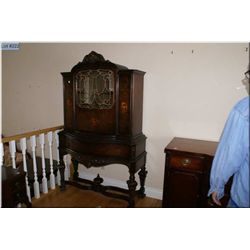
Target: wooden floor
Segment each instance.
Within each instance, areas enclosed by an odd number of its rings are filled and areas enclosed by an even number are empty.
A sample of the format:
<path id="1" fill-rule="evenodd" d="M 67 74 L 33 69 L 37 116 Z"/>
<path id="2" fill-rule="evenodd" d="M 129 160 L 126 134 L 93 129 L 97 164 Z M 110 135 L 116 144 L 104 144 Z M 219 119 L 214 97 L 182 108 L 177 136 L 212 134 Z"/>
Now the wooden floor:
<path id="1" fill-rule="evenodd" d="M 32 207 L 35 208 L 126 208 L 129 204 L 125 201 L 104 196 L 102 194 L 91 191 L 82 190 L 73 186 L 67 185 L 66 191 L 61 192 L 58 188 L 54 190 L 50 190 L 48 194 L 42 196 L 38 199 L 32 198 Z M 145 197 L 136 201 L 135 207 L 140 208 L 157 208 L 161 207 L 161 200 L 153 199 L 154 198 Z"/>

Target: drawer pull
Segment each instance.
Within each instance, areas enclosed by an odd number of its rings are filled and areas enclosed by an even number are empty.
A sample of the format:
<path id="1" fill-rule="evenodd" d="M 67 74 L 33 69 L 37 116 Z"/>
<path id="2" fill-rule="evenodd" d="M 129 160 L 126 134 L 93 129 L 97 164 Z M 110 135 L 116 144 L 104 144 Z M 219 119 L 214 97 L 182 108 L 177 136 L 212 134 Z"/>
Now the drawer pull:
<path id="1" fill-rule="evenodd" d="M 181 160 L 181 164 L 185 167 L 191 164 L 191 160 L 187 158 Z"/>

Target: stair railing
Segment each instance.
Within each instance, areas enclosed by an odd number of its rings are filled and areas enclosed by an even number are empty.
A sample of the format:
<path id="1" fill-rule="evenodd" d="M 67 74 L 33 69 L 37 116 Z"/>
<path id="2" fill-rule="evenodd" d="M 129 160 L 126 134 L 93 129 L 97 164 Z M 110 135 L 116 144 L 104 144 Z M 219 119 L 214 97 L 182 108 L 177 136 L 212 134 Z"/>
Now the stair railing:
<path id="1" fill-rule="evenodd" d="M 60 187 L 60 174 L 58 170 L 55 177 L 54 169 L 53 148 L 56 153 L 54 157 L 58 165 L 60 163 L 59 156 L 59 143 L 58 132 L 63 129 L 63 125 L 54 127 L 38 130 L 21 134 L 5 137 L 2 138 L 0 144 L 0 165 L 2 166 L 4 163 L 4 145 L 8 145 L 11 158 L 11 167 L 16 168 L 16 155 L 17 145 L 18 143 L 22 156 L 22 160 L 23 170 L 26 175 L 26 190 L 30 203 L 31 201 L 31 188 L 33 188 L 33 194 L 36 199 L 40 198 L 41 193 L 47 194 L 49 189 L 55 189 L 58 184 Z M 31 177 L 27 168 L 27 148 L 30 144 L 32 158 L 33 162 L 33 187 L 30 186 L 29 180 Z M 38 172 L 36 152 L 37 147 L 39 147 L 41 154 L 41 170 L 39 170 L 42 174 L 42 180 L 39 184 L 38 177 Z M 46 167 L 51 171 L 48 179 L 46 175 L 45 152 L 45 144 L 48 143 L 49 149 L 49 166 Z M 65 168 L 65 178 L 68 179 L 70 174 L 70 168 L 67 160 L 64 158 Z"/>

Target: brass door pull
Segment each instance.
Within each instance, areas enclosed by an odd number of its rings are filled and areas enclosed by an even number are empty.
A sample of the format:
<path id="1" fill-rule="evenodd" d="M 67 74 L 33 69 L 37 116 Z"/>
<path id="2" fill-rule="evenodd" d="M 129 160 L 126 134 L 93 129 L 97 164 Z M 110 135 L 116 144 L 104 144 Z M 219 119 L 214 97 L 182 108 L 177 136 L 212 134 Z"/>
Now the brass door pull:
<path id="1" fill-rule="evenodd" d="M 181 160 L 181 164 L 186 167 L 187 166 L 191 164 L 191 160 L 187 158 Z"/>

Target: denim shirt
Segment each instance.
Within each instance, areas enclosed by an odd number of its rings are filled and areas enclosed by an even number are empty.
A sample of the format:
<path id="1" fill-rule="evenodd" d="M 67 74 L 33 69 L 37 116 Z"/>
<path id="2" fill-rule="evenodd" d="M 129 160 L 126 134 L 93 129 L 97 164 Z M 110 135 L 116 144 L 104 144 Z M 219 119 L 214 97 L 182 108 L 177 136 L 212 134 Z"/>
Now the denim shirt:
<path id="1" fill-rule="evenodd" d="M 249 96 L 248 96 L 237 103 L 230 113 L 222 134 L 220 140 L 213 162 L 210 177 L 210 189 L 208 193 L 208 197 L 213 192 L 217 192 L 218 200 L 224 196 L 224 186 L 232 175 L 234 175 L 230 196 L 233 202 L 239 207 L 250 207 L 249 200 L 249 126 Z"/>

